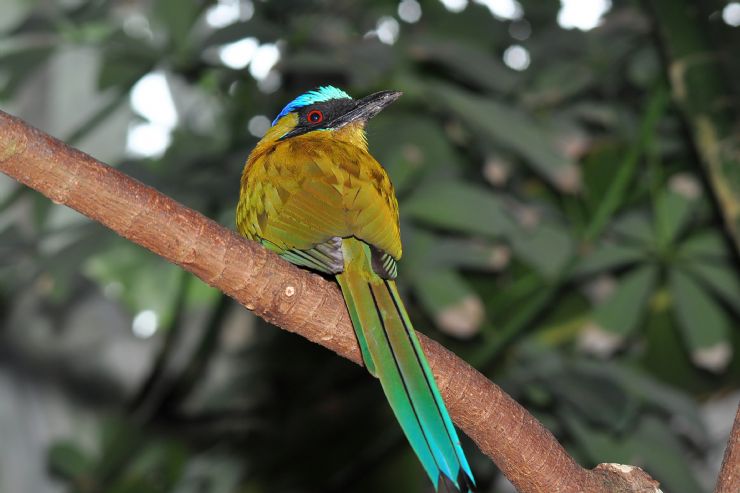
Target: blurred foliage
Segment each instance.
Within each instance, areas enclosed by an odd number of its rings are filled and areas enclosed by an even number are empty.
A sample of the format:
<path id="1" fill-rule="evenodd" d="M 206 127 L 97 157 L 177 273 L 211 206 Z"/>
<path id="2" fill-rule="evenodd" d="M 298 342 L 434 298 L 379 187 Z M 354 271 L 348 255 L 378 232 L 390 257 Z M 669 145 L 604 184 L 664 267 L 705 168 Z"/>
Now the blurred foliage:
<path id="1" fill-rule="evenodd" d="M 562 29 L 556 22 L 559 3 L 520 0 L 522 15 L 502 19 L 475 2 L 454 13 L 438 2 L 423 2 L 419 22 L 399 21 L 399 2 L 101 0 L 56 2 L 1 0 L 0 103 L 6 109 L 231 227 L 241 167 L 256 138 L 260 114 L 271 120 L 288 100 L 318 84 L 335 84 L 358 96 L 382 89 L 404 90 L 405 96 L 368 126 L 371 150 L 391 175 L 400 201 L 405 249 L 399 278 L 416 325 L 469 360 L 534 412 L 584 466 L 613 462 L 642 465 L 671 492 L 707 491 L 709 441 L 699 402 L 739 387 L 740 277 L 736 254 L 729 245 L 680 116 L 671 102 L 648 12 L 637 2 L 616 1 L 600 27 L 586 32 Z M 47 419 L 0 407 L 0 426 L 14 416 L 27 416 L 34 431 L 51 419 L 68 423 L 41 437 L 49 491 L 168 492 L 390 491 L 428 491 L 429 485 L 392 418 L 379 389 L 364 371 L 305 341 L 269 327 L 189 275 L 11 181 L 0 177 L 0 369 L 54 403 Z M 141 158 L 125 149 L 126 135 L 147 121 L 131 101 L 135 85 L 152 72 L 164 76 L 178 115 L 166 153 Z M 268 73 L 261 73 L 256 61 L 238 70 L 223 64 L 221 47 L 248 38 L 263 47 L 275 42 L 281 57 Z M 466 442 L 481 491 L 506 491 L 494 466 Z M 704 3 L 715 37 L 731 53 L 738 34 L 717 19 L 724 2 Z M 516 72 L 501 61 L 510 45 L 522 45 L 531 57 L 528 69 Z M 0 466 L 0 488 L 23 482 L 32 472 Z M 18 450 L 25 434 L 4 442 L 0 465 Z M 238 15 L 227 23 L 217 21 L 216 10 L 239 6 Z M 38 463 L 38 449 L 27 460 Z"/>

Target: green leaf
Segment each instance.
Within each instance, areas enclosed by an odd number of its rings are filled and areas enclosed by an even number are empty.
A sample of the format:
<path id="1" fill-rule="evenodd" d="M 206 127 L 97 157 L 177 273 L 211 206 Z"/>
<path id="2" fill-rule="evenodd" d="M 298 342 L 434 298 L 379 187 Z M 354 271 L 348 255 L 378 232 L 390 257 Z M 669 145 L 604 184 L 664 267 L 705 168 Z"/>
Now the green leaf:
<path id="1" fill-rule="evenodd" d="M 482 187 L 459 182 L 454 182 L 447 184 L 434 182 L 420 188 L 402 204 L 405 217 L 436 227 L 463 233 L 484 235 L 490 237 L 501 237 L 515 228 L 512 220 L 504 211 L 504 204 L 495 193 Z"/>
<path id="2" fill-rule="evenodd" d="M 438 85 L 433 88 L 434 100 L 440 102 L 470 126 L 472 130 L 510 150 L 514 151 L 524 158 L 526 163 L 560 189 L 573 193 L 580 185 L 580 176 L 574 162 L 563 154 L 555 145 L 553 136 L 546 130 L 546 126 L 539 123 L 531 116 L 518 108 L 490 99 L 480 97 L 448 85 Z"/>
<path id="3" fill-rule="evenodd" d="M 595 372 L 606 370 L 617 369 L 615 376 L 627 391 L 637 396 L 651 407 L 673 416 L 673 420 L 680 424 L 682 429 L 696 444 L 700 446 L 706 443 L 708 432 L 697 403 L 683 391 L 671 387 L 649 374 L 635 368 L 622 366 L 616 368 L 612 365 L 597 364 L 589 362 L 593 365 L 589 370 Z"/>
<path id="4" fill-rule="evenodd" d="M 655 207 L 657 236 L 660 245 L 667 245 L 671 244 L 688 223 L 695 201 L 683 195 L 669 189 L 663 189 L 657 197 Z"/>
<path id="5" fill-rule="evenodd" d="M 48 461 L 50 470 L 55 474 L 69 480 L 75 480 L 87 474 L 93 470 L 94 462 L 76 444 L 66 441 L 61 441 L 53 444 L 48 451 Z"/>
<path id="6" fill-rule="evenodd" d="M 247 21 L 242 21 L 231 24 L 223 28 L 215 30 L 204 39 L 202 46 L 207 47 L 217 45 L 222 45 L 232 43 L 250 37 L 254 37 L 263 42 L 269 42 L 276 41 L 281 35 L 281 30 L 276 26 L 261 18 L 254 17 Z"/>
<path id="7" fill-rule="evenodd" d="M 666 420 L 649 415 L 642 418 L 637 429 L 632 432 L 627 440 L 631 449 L 631 460 L 626 463 L 641 465 L 664 485 L 664 491 L 669 491 L 673 493 L 696 493 L 704 490 L 692 473 L 694 469 L 687 461 L 688 454 L 686 448 L 677 437 L 675 432 Z"/>
<path id="8" fill-rule="evenodd" d="M 98 87 L 102 90 L 112 87 L 117 87 L 123 90 L 127 90 L 139 79 L 150 71 L 156 63 L 159 53 L 151 46 L 139 40 L 129 38 L 119 33 L 114 40 L 103 49 L 102 66 L 98 75 Z"/>
<path id="9" fill-rule="evenodd" d="M 626 434 L 617 434 L 604 432 L 603 428 L 590 426 L 570 413 L 562 412 L 562 419 L 580 447 L 586 452 L 589 462 L 599 463 L 604 462 L 614 462 L 624 464 L 633 464 L 647 469 L 666 487 L 665 491 L 680 493 L 695 493 L 703 490 L 692 473 L 693 468 L 687 463 L 688 451 L 665 421 L 651 415 L 644 416 L 635 429 L 630 429 Z"/>
<path id="10" fill-rule="evenodd" d="M 602 329 L 618 334 L 624 338 L 636 328 L 642 317 L 644 310 L 657 277 L 657 269 L 653 266 L 643 266 L 622 277 L 620 282 L 610 297 L 596 307 L 593 316 L 594 322 Z"/>
<path id="11" fill-rule="evenodd" d="M 515 85 L 519 79 L 515 73 L 504 65 L 498 57 L 494 57 L 490 51 L 483 51 L 475 44 L 462 42 L 450 39 L 438 40 L 429 38 L 413 42 L 408 50 L 412 58 L 418 61 L 438 65 L 447 73 L 454 74 L 455 78 L 460 79 L 477 87 L 494 92 L 509 92 Z"/>
<path id="12" fill-rule="evenodd" d="M 25 81 L 30 76 L 54 53 L 54 47 L 49 45 L 30 45 L 23 47 L 17 47 L 16 49 L 0 52 L 0 95 L 3 99 L 8 98 L 13 95 L 16 91 L 22 88 Z"/>
<path id="13" fill-rule="evenodd" d="M 555 222 L 548 222 L 542 221 L 531 230 L 527 228 L 514 228 L 507 236 L 517 257 L 531 266 L 547 278 L 555 278 L 561 273 L 572 257 L 575 251 L 575 244 L 568 232 Z"/>
<path id="14" fill-rule="evenodd" d="M 683 241 L 679 248 L 679 254 L 683 257 L 689 259 L 714 260 L 722 260 L 727 259 L 730 255 L 726 241 L 720 232 L 713 230 L 698 232 Z"/>
<path id="15" fill-rule="evenodd" d="M 586 454 L 588 462 L 597 463 L 604 462 L 606 457 L 610 461 L 618 463 L 627 464 L 631 463 L 631 451 L 629 445 L 620 439 L 620 435 L 606 432 L 604 428 L 600 426 L 596 427 L 589 426 L 581 417 L 572 413 L 567 408 L 560 412 L 568 432 L 573 436 L 576 443 Z"/>
<path id="16" fill-rule="evenodd" d="M 508 263 L 510 256 L 510 249 L 506 246 L 499 243 L 475 239 L 437 237 L 434 243 L 430 245 L 430 250 L 427 254 L 427 260 L 431 265 L 462 268 L 468 268 L 483 271 L 498 271 L 503 269 Z"/>
<path id="17" fill-rule="evenodd" d="M 537 73 L 532 89 L 527 89 L 522 99 L 529 105 L 535 106 L 560 104 L 565 99 L 579 93 L 593 84 L 595 78 L 593 70 L 579 61 L 573 61 L 569 62 L 564 60 L 560 63 L 556 63 L 542 69 Z"/>
<path id="18" fill-rule="evenodd" d="M 737 313 L 740 314 L 740 279 L 736 271 L 731 264 L 726 263 L 700 262 L 692 263 L 686 267 L 694 274 L 719 297 L 723 299 L 725 303 L 734 308 Z"/>
<path id="19" fill-rule="evenodd" d="M 397 194 L 402 197 L 406 190 L 419 187 L 422 180 L 442 180 L 447 181 L 460 175 L 464 165 L 460 155 L 454 149 L 440 126 L 429 119 L 414 115 L 403 114 L 389 114 L 385 119 L 374 119 L 369 122 L 368 133 L 373 154 L 389 174 Z M 405 203 L 402 204 L 400 213 L 405 214 Z"/>
<path id="20" fill-rule="evenodd" d="M 582 170 L 584 186 L 584 192 L 582 197 L 587 212 L 592 218 L 619 174 L 625 155 L 629 151 L 629 147 L 617 141 L 609 142 L 596 146 L 585 155 L 580 164 Z"/>
<path id="21" fill-rule="evenodd" d="M 34 2 L 30 2 L 26 0 L 5 0 L 2 5 L 2 16 L 0 16 L 0 33 L 7 33 L 19 24 L 28 18 L 31 13 L 34 6 Z"/>
<path id="22" fill-rule="evenodd" d="M 674 311 L 685 341 L 691 353 L 692 359 L 698 366 L 716 371 L 723 369 L 728 362 L 731 355 L 731 347 L 729 341 L 729 326 L 727 318 L 721 307 L 704 288 L 691 277 L 677 269 L 670 272 L 669 285 Z"/>
<path id="23" fill-rule="evenodd" d="M 432 314 L 438 327 L 445 332 L 462 337 L 469 337 L 478 331 L 483 318 L 483 304 L 478 296 L 458 272 L 454 270 L 437 268 L 417 273 L 412 278 L 415 291 L 422 305 L 428 313 Z"/>
<path id="24" fill-rule="evenodd" d="M 485 47 L 506 46 L 511 40 L 504 23 L 493 18 L 490 11 L 485 5 L 474 2 L 470 2 L 464 10 L 453 14 L 440 2 L 424 2 L 423 7 L 423 24 L 435 27 L 431 29 L 422 29 L 426 32 L 433 32 L 444 40 L 464 40 L 474 45 L 481 45 Z"/>
<path id="25" fill-rule="evenodd" d="M 179 267 L 172 265 L 132 244 L 119 241 L 105 251 L 88 259 L 84 266 L 84 273 L 99 283 L 102 289 L 120 297 L 133 314 L 146 310 L 152 310 L 156 313 L 159 326 L 166 326 L 173 317 L 177 297 L 183 277 Z"/>
<path id="26" fill-rule="evenodd" d="M 623 431 L 628 422 L 634 418 L 638 409 L 638 403 L 634 396 L 628 395 L 621 387 L 616 380 L 606 373 L 597 374 L 592 372 L 567 371 L 552 375 L 549 385 L 557 395 L 559 401 L 566 403 L 571 409 L 592 423 L 616 431 Z"/>
<path id="27" fill-rule="evenodd" d="M 200 15 L 202 7 L 200 2 L 183 2 L 180 0 L 159 0 L 153 4 L 152 17 L 162 26 L 166 29 L 173 43 L 173 46 L 180 50 L 192 43 L 191 28 Z"/>
<path id="28" fill-rule="evenodd" d="M 638 261 L 642 259 L 645 254 L 643 250 L 634 246 L 617 243 L 607 243 L 605 242 L 598 245 L 592 250 L 584 254 L 580 259 L 573 271 L 573 275 L 577 277 L 588 276 L 623 267 Z"/>
<path id="29" fill-rule="evenodd" d="M 629 78 L 636 86 L 648 89 L 654 84 L 658 76 L 661 72 L 661 68 L 660 59 L 655 45 L 651 44 L 646 44 L 633 55 L 628 67 L 627 74 Z"/>
<path id="30" fill-rule="evenodd" d="M 520 258 L 547 277 L 557 276 L 573 254 L 574 244 L 567 232 L 556 224 L 542 222 L 531 228 L 522 227 L 515 223 L 506 211 L 505 203 L 494 192 L 484 188 L 459 182 L 455 182 L 447 185 L 437 182 L 433 182 L 421 188 L 403 203 L 404 217 L 410 218 L 431 226 L 469 234 L 477 234 L 495 238 L 506 237 L 510 242 L 513 249 Z"/>
<path id="31" fill-rule="evenodd" d="M 645 213 L 641 211 L 634 211 L 622 215 L 613 221 L 611 225 L 610 230 L 617 235 L 626 239 L 647 244 L 653 241 L 654 231 L 649 216 Z"/>

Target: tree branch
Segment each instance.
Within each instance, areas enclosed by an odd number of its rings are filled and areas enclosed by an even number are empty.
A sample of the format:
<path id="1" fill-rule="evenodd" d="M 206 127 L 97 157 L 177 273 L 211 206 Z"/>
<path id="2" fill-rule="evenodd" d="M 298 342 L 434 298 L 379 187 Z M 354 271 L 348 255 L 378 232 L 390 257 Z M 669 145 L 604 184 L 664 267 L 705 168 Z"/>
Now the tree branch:
<path id="1" fill-rule="evenodd" d="M 120 172 L 0 111 L 0 171 L 37 190 L 58 204 L 64 204 L 105 225 L 117 233 L 191 272 L 210 285 L 222 291 L 269 322 L 317 343 L 361 365 L 361 357 L 343 300 L 335 283 L 293 266 L 255 243 L 247 241 L 209 219 Z M 442 346 L 420 334 L 420 339 L 453 420 L 492 459 L 521 493 L 563 493 L 568 492 L 617 493 L 658 491 L 658 483 L 637 467 L 603 464 L 590 471 L 580 467 L 537 420 L 492 382 Z"/>
<path id="2" fill-rule="evenodd" d="M 737 493 L 740 489 L 740 404 L 739 404 L 731 434 L 724 456 L 715 491 L 715 493 Z"/>

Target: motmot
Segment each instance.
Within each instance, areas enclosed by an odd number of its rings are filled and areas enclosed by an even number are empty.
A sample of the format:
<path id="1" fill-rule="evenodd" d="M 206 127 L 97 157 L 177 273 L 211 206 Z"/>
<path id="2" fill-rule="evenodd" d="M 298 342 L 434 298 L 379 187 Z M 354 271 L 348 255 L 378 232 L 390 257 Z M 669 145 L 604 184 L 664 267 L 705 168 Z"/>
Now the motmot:
<path id="1" fill-rule="evenodd" d="M 369 152 L 365 128 L 367 121 L 401 96 L 399 91 L 382 91 L 357 100 L 334 86 L 323 86 L 298 96 L 284 107 L 247 159 L 242 175 L 236 218 L 238 231 L 296 265 L 335 277 L 341 289 L 367 370 L 378 379 L 393 411 L 412 447 L 437 491 L 470 492 L 476 484 L 457 434 L 396 286 L 397 264 L 402 255 L 398 203 L 388 174 Z"/>

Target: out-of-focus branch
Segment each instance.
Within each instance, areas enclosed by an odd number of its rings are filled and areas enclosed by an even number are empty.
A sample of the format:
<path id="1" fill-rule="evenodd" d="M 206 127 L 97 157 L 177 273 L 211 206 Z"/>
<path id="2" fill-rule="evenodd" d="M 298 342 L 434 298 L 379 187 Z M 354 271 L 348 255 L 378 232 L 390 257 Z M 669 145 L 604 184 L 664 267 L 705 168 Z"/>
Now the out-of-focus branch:
<path id="1" fill-rule="evenodd" d="M 724 456 L 715 491 L 715 493 L 735 493 L 740 491 L 740 404 L 739 404 L 731 434 Z"/>
<path id="2" fill-rule="evenodd" d="M 361 357 L 343 300 L 335 284 L 286 262 L 256 244 L 243 239 L 231 231 L 149 187 L 0 111 L 0 171 L 41 192 L 56 203 L 66 205 L 105 225 L 119 234 L 191 272 L 275 325 L 299 334 L 359 364 Z M 420 334 L 420 339 L 453 419 L 497 465 L 521 493 L 562 493 L 566 492 L 617 493 L 658 491 L 656 482 L 637 467 L 603 464 L 590 471 L 580 467 L 538 421 L 492 382 L 442 346 Z"/>
<path id="3" fill-rule="evenodd" d="M 697 2 L 686 0 L 647 0 L 660 35 L 666 68 L 670 80 L 673 96 L 692 131 L 694 143 L 736 249 L 740 256 L 740 127 L 736 118 L 739 107 L 737 96 L 729 89 L 728 78 L 724 73 L 718 48 L 712 46 L 708 38 L 709 28 Z M 736 52 L 729 48 L 729 56 L 736 56 Z"/>

